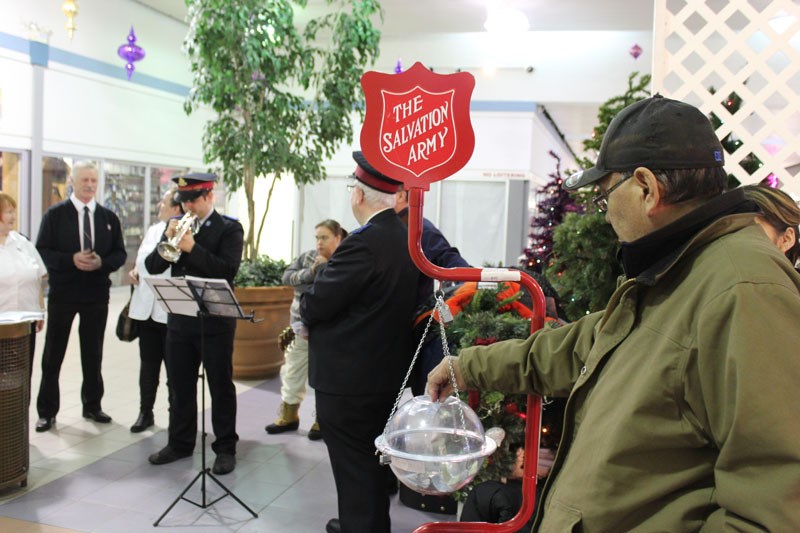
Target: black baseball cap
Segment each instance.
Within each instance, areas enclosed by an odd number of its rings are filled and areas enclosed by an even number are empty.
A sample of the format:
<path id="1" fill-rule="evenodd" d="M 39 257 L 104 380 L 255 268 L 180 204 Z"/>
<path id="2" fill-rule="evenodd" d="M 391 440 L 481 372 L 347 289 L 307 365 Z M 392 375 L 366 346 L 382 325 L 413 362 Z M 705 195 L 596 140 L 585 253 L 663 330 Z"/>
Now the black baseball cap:
<path id="1" fill-rule="evenodd" d="M 596 182 L 612 172 L 631 171 L 638 167 L 645 167 L 654 170 L 664 170 L 720 167 L 724 165 L 723 148 L 708 118 L 698 109 L 691 105 L 656 94 L 651 97 L 632 104 L 619 112 L 609 125 L 603 139 L 595 166 L 572 175 L 564 181 L 564 189 L 573 190 Z"/>
<path id="2" fill-rule="evenodd" d="M 372 188 L 381 192 L 392 194 L 397 192 L 402 183 L 387 176 L 376 170 L 365 158 L 362 151 L 353 151 L 353 158 L 358 165 L 354 173 L 354 177 L 360 182 Z"/>
<path id="3" fill-rule="evenodd" d="M 171 180 L 179 186 L 176 195 L 177 202 L 189 202 L 201 196 L 204 192 L 212 190 L 217 179 L 217 175 L 212 173 L 192 173 L 174 177 Z"/>

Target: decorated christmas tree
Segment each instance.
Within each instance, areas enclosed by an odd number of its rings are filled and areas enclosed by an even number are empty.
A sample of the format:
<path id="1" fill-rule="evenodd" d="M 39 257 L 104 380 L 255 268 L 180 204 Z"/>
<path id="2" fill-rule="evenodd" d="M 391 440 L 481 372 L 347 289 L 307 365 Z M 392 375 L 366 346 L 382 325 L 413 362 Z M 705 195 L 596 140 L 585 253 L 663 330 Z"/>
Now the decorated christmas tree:
<path id="1" fill-rule="evenodd" d="M 547 176 L 551 179 L 536 192 L 536 212 L 531 221 L 531 230 L 529 234 L 529 246 L 525 248 L 522 267 L 542 274 L 549 264 L 553 251 L 553 231 L 563 220 L 567 213 L 582 212 L 583 208 L 577 204 L 569 193 L 562 188 L 563 179 L 561 171 L 561 159 L 555 152 L 549 151 L 550 156 L 554 158 L 556 162 L 555 170 Z"/>
<path id="2" fill-rule="evenodd" d="M 569 320 L 576 320 L 586 314 L 603 309 L 616 286 L 616 279 L 623 272 L 616 258 L 618 240 L 610 225 L 606 223 L 604 213 L 599 212 L 590 201 L 597 192 L 595 187 L 587 187 L 573 193 L 574 200 L 583 208 L 583 212 L 568 213 L 561 224 L 553 230 L 553 252 L 545 273 L 561 297 L 561 303 Z M 598 125 L 594 128 L 591 138 L 583 142 L 584 149 L 595 156 L 599 151 L 603 137 L 611 121 L 625 107 L 650 96 L 648 88 L 651 78 L 649 74 L 641 75 L 634 71 L 628 78 L 628 87 L 624 94 L 611 98 L 601 105 L 598 111 Z M 594 166 L 594 161 L 588 158 L 578 161 L 584 169 Z"/>

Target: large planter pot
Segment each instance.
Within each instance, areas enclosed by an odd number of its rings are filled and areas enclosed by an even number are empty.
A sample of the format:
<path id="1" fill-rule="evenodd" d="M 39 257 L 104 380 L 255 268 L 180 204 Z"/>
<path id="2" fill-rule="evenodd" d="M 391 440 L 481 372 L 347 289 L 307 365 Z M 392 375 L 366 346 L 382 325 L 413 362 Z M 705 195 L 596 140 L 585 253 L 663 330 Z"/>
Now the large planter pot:
<path id="1" fill-rule="evenodd" d="M 284 328 L 289 325 L 289 310 L 294 294 L 292 287 L 283 286 L 279 287 L 261 287 L 235 288 L 234 292 L 245 313 L 254 313 L 257 322 L 238 321 L 234 341 L 233 364 L 233 378 L 238 379 L 260 379 L 272 376 L 278 373 L 284 361 L 283 354 L 279 347 L 279 335 Z"/>

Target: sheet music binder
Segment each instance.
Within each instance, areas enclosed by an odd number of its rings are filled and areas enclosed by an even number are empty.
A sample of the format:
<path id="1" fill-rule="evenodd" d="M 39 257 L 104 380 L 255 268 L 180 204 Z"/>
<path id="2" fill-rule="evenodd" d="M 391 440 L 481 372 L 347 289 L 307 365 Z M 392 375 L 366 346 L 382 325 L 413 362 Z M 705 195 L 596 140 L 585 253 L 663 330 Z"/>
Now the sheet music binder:
<path id="1" fill-rule="evenodd" d="M 167 313 L 196 317 L 200 311 L 207 316 L 218 317 L 227 317 L 241 319 L 250 319 L 243 312 L 229 283 L 224 279 L 215 279 L 186 276 L 170 278 L 145 278 L 146 282 L 156 294 L 158 302 Z"/>

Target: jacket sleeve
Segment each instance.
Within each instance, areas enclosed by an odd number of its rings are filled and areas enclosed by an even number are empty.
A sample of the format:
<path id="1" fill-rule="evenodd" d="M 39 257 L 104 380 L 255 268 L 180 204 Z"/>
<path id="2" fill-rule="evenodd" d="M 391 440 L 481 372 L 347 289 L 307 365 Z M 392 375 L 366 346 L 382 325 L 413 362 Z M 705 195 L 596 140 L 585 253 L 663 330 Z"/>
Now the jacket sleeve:
<path id="1" fill-rule="evenodd" d="M 190 253 L 186 255 L 187 264 L 194 272 L 198 272 L 204 277 L 225 279 L 232 281 L 236 275 L 241 261 L 243 249 L 243 228 L 238 221 L 229 221 L 226 226 L 220 238 L 220 244 L 218 252 L 212 252 L 196 242 L 194 247 Z"/>
<path id="2" fill-rule="evenodd" d="M 166 241 L 166 235 L 162 232 L 160 239 L 146 257 L 144 263 L 148 273 L 155 275 L 156 274 L 160 274 L 166 271 L 172 264 L 161 257 L 157 249 L 160 242 Z"/>
<path id="3" fill-rule="evenodd" d="M 317 323 L 329 321 L 346 308 L 359 296 L 365 286 L 370 283 L 373 266 L 374 262 L 369 248 L 355 235 L 351 235 L 341 243 L 325 268 L 319 272 L 311 288 L 302 294 L 300 304 L 300 315 L 304 324 L 311 326 Z"/>
<path id="4" fill-rule="evenodd" d="M 800 506 L 797 499 L 800 489 L 800 367 L 798 360 L 800 332 L 795 321 L 800 314 L 800 300 L 796 288 L 773 283 L 738 283 L 708 303 L 700 312 L 695 342 L 685 372 L 685 395 L 693 417 L 706 432 L 712 445 L 719 450 L 714 470 L 716 502 L 720 508 L 708 517 L 703 529 L 710 531 L 800 531 Z M 770 317 L 770 325 L 761 324 L 762 317 Z"/>
<path id="5" fill-rule="evenodd" d="M 460 254 L 457 248 L 451 246 L 439 229 L 425 219 L 423 225 L 423 230 L 421 240 L 421 246 L 426 257 L 435 265 L 444 268 L 468 267 L 470 266 L 467 262 Z"/>
<path id="6" fill-rule="evenodd" d="M 540 330 L 524 340 L 516 339 L 498 342 L 491 345 L 465 348 L 459 354 L 460 369 L 468 387 L 483 390 L 543 395 L 555 397 L 564 397 L 568 396 L 593 345 L 595 328 L 603 316 L 603 311 L 585 316 L 577 322 L 554 329 Z"/>
<path id="7" fill-rule="evenodd" d="M 163 233 L 161 226 L 157 223 L 148 228 L 144 238 L 138 249 L 135 264 L 141 275 L 144 274 L 152 274 L 147 268 L 145 262 L 150 253 L 155 250 Z"/>
<path id="8" fill-rule="evenodd" d="M 60 239 L 57 216 L 54 209 L 50 209 L 44 215 L 41 221 L 36 243 L 36 247 L 48 271 L 58 271 L 62 272 L 73 271 L 77 272 L 78 270 L 73 261 L 73 253 L 69 252 L 64 252 L 59 249 L 59 243 Z"/>
<path id="9" fill-rule="evenodd" d="M 111 227 L 111 246 L 109 250 L 105 255 L 101 256 L 102 263 L 101 268 L 102 273 L 109 274 L 117 270 L 125 264 L 127 257 L 127 253 L 125 247 L 119 219 L 112 211 L 104 211 L 105 214 Z"/>
<path id="10" fill-rule="evenodd" d="M 285 285 L 296 287 L 300 285 L 306 285 L 313 282 L 316 274 L 310 267 L 304 267 L 308 257 L 312 252 L 308 251 L 300 254 L 286 269 L 283 274 L 282 281 Z"/>

